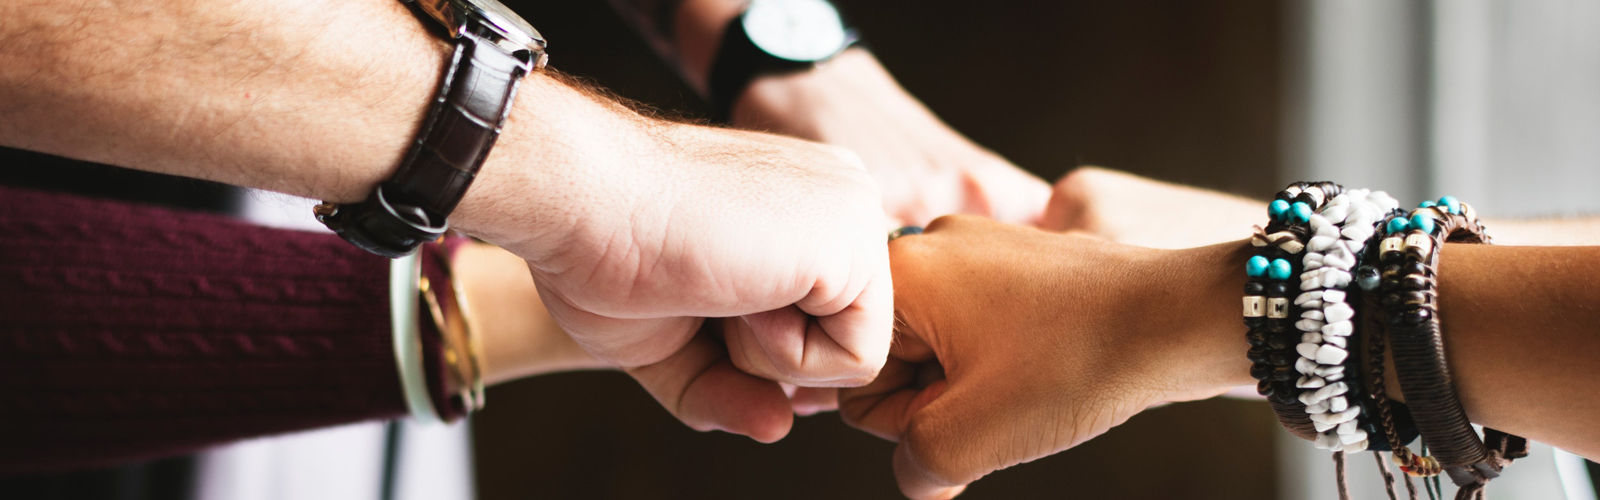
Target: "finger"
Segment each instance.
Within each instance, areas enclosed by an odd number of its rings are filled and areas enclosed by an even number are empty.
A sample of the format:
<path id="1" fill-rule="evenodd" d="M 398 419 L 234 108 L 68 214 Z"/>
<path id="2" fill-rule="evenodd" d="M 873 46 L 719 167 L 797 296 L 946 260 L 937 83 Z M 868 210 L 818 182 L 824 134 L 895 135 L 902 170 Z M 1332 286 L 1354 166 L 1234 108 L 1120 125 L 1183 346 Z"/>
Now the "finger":
<path id="1" fill-rule="evenodd" d="M 870 382 L 887 357 L 892 338 L 892 289 L 888 282 L 886 264 L 881 278 L 871 276 L 858 293 L 851 295 L 854 299 L 837 308 L 831 306 L 830 301 L 810 300 L 826 292 L 815 292 L 797 305 L 743 316 L 743 324 L 731 324 L 727 334 L 733 347 L 730 354 L 739 358 L 739 366 L 774 380 L 812 387 L 837 387 L 862 385 Z"/>
<path id="2" fill-rule="evenodd" d="M 886 363 L 878 378 L 868 385 L 856 388 L 840 389 L 838 398 L 841 416 L 847 424 L 885 439 L 898 442 L 909 427 L 911 416 L 942 393 L 946 386 L 941 382 L 924 385 L 918 383 L 918 365 L 892 358 Z"/>
<path id="3" fill-rule="evenodd" d="M 785 384 L 781 384 L 784 388 L 785 392 L 789 395 L 791 407 L 796 415 L 803 416 L 808 416 L 823 412 L 834 411 L 838 409 L 838 388 L 822 388 L 800 387 Z"/>
<path id="4" fill-rule="evenodd" d="M 700 431 L 719 430 L 747 436 L 762 443 L 774 442 L 785 436 L 792 426 L 793 419 L 788 398 L 776 383 L 749 375 L 735 368 L 728 359 L 723 349 L 706 335 L 697 335 L 673 355 L 655 364 L 626 369 L 667 410 L 690 427 Z"/>

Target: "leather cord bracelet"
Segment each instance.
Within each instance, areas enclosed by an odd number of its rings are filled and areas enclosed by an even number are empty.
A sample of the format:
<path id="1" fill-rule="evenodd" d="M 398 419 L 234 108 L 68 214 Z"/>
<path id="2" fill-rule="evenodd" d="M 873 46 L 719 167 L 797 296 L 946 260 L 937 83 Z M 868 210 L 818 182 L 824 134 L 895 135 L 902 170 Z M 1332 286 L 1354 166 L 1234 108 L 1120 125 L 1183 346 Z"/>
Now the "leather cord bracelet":
<path id="1" fill-rule="evenodd" d="M 1447 196 L 1435 202 L 1426 202 L 1406 217 L 1393 217 L 1385 222 L 1385 236 L 1378 245 L 1381 270 L 1381 301 L 1386 311 L 1390 348 L 1394 359 L 1396 375 L 1424 444 L 1432 451 L 1440 466 L 1460 488 L 1457 499 L 1480 497 L 1484 484 L 1495 477 L 1510 460 L 1525 455 L 1526 440 L 1487 428 L 1488 447 L 1474 431 L 1455 391 L 1442 337 L 1437 298 L 1437 269 L 1439 253 L 1444 242 L 1489 243 L 1490 239 L 1479 223 L 1471 206 Z"/>

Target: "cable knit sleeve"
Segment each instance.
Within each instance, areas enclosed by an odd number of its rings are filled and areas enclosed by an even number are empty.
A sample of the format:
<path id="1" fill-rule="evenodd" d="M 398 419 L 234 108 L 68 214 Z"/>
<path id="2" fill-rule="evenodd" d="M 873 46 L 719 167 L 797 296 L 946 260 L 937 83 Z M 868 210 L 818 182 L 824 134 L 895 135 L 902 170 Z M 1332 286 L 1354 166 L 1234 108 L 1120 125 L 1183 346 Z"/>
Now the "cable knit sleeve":
<path id="1" fill-rule="evenodd" d="M 175 454 L 246 437 L 402 415 L 406 411 L 396 374 L 388 299 L 388 261 L 365 253 L 328 234 L 262 228 L 226 218 L 0 186 L 0 474 L 78 467 Z M 436 402 L 443 388 L 437 335 L 423 334 L 425 361 Z"/>

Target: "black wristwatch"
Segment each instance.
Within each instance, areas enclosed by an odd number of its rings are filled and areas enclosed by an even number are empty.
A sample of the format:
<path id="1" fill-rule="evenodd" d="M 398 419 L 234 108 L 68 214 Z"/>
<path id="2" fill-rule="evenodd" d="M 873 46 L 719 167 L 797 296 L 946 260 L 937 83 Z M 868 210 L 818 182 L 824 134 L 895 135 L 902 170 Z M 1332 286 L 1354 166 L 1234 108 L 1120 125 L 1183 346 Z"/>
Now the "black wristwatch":
<path id="1" fill-rule="evenodd" d="M 399 0 L 433 21 L 441 36 L 451 39 L 455 45 L 436 97 L 422 127 L 392 178 L 380 184 L 366 200 L 353 204 L 322 203 L 315 208 L 317 219 L 356 247 L 393 259 L 412 253 L 422 244 L 440 238 L 448 228 L 447 217 L 461 200 L 494 143 L 508 115 L 519 82 L 526 73 L 544 68 L 547 62 L 546 43 L 536 29 L 496 0 Z"/>
<path id="2" fill-rule="evenodd" d="M 751 0 L 742 14 L 729 23 L 713 62 L 708 81 L 707 97 L 716 119 L 726 122 L 730 117 L 734 101 L 744 92 L 755 77 L 768 74 L 805 70 L 834 57 L 859 41 L 856 33 L 846 25 L 836 8 L 826 0 Z"/>

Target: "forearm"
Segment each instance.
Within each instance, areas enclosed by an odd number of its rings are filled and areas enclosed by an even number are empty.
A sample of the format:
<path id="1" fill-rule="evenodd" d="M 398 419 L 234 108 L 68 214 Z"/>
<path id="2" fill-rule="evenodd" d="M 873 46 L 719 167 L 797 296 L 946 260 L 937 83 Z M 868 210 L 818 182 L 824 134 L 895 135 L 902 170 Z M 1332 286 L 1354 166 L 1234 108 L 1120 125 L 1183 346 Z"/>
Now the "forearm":
<path id="1" fill-rule="evenodd" d="M 1600 435 L 1593 428 L 1600 406 L 1595 387 L 1600 384 L 1600 366 L 1592 361 L 1600 356 L 1600 286 L 1600 248 L 1508 247 L 1451 244 L 1442 251 L 1439 267 L 1439 312 L 1447 358 L 1459 396 L 1469 417 L 1475 422 L 1562 447 L 1590 457 L 1600 456 Z M 1174 315 L 1173 327 L 1183 360 L 1167 360 L 1181 371 L 1165 375 L 1176 383 L 1192 380 L 1194 373 L 1206 373 L 1198 387 L 1179 385 L 1187 399 L 1251 382 L 1244 353 L 1247 347 L 1237 313 L 1237 301 L 1243 282 L 1243 241 L 1175 252 L 1162 259 L 1172 263 L 1159 286 L 1171 288 L 1176 282 L 1191 306 Z M 1391 397 L 1405 400 L 1391 367 L 1386 386 Z"/>
<path id="2" fill-rule="evenodd" d="M 0 52 L 0 144 L 138 169 L 263 188 L 338 202 L 359 202 L 394 172 L 433 100 L 450 48 L 401 4 L 392 0 L 241 2 L 182 1 L 102 3 L 65 10 L 46 0 L 17 0 L 0 4 L 0 37 L 7 49 Z M 542 229 L 542 222 L 563 223 L 562 194 L 538 191 L 545 185 L 555 191 L 594 173 L 582 168 L 610 162 L 608 152 L 635 150 L 628 141 L 645 121 L 635 114 L 543 72 L 526 77 L 502 135 L 452 220 L 454 227 L 493 231 L 486 222 L 514 196 L 529 200 L 516 206 L 531 217 L 519 230 Z"/>

